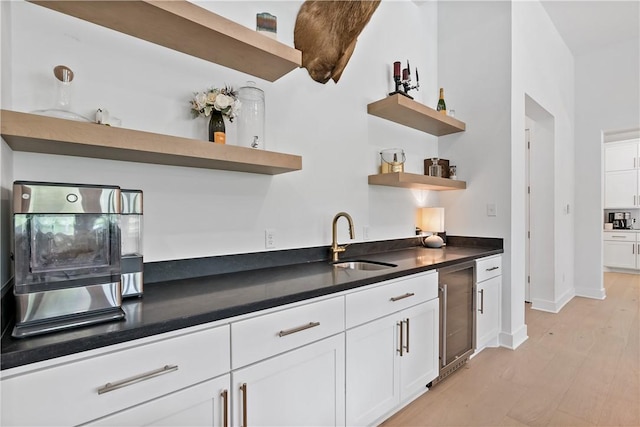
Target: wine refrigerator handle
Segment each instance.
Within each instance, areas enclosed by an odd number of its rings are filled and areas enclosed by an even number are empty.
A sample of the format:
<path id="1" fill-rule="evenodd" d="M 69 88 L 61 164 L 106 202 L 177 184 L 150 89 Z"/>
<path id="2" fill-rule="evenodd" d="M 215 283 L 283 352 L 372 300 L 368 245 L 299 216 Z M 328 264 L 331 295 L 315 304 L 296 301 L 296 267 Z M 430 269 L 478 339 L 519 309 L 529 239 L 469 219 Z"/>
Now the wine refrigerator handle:
<path id="1" fill-rule="evenodd" d="M 442 293 L 442 299 L 443 297 L 442 305 L 442 309 L 441 336 L 444 338 L 440 341 L 442 342 L 441 351 L 441 363 L 443 367 L 446 365 L 446 353 L 447 355 L 446 346 L 447 322 L 447 285 L 443 284 L 439 289 Z"/>

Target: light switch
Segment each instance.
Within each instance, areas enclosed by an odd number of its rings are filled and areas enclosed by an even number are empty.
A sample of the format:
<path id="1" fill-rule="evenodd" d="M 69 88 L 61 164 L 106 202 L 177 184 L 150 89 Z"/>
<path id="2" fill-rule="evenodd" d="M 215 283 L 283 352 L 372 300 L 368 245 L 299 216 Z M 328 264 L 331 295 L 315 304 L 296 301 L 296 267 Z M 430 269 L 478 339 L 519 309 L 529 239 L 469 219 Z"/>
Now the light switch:
<path id="1" fill-rule="evenodd" d="M 497 208 L 495 203 L 488 203 L 486 207 L 487 212 L 487 216 L 493 216 L 493 217 L 497 216 Z"/>

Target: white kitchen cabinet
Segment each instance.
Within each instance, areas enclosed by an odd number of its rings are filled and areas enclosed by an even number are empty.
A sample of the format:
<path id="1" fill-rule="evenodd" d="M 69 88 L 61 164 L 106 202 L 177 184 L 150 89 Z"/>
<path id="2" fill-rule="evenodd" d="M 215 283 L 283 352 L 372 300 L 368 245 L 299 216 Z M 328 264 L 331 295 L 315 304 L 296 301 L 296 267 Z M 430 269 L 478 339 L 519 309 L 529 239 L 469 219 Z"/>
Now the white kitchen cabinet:
<path id="1" fill-rule="evenodd" d="M 640 184 L 640 176 L 636 170 L 608 172 L 605 175 L 605 208 L 629 208 L 638 207 L 638 197 L 639 193 L 638 189 Z"/>
<path id="2" fill-rule="evenodd" d="M 232 410 L 234 426 L 343 426 L 345 405 L 344 392 L 345 359 L 344 350 L 344 332 L 232 372 Z"/>
<path id="3" fill-rule="evenodd" d="M 502 275 L 501 256 L 496 256 L 483 258 L 476 261 L 476 299 L 475 303 L 476 311 L 476 353 L 487 347 L 497 347 L 501 321 L 500 310 Z"/>
<path id="4" fill-rule="evenodd" d="M 605 231 L 603 234 L 603 264 L 607 267 L 631 269 L 640 269 L 640 246 L 637 242 L 638 237 L 638 233 L 626 231 Z"/>
<path id="5" fill-rule="evenodd" d="M 605 172 L 609 172 L 627 170 L 631 170 L 639 168 L 638 159 L 640 155 L 640 144 L 639 140 L 631 140 L 625 141 L 605 144 Z"/>
<path id="6" fill-rule="evenodd" d="M 605 173 L 604 175 L 605 197 L 604 208 L 627 208 L 640 207 L 640 140 L 631 140 L 605 144 Z"/>
<path id="7" fill-rule="evenodd" d="M 89 356 L 81 353 L 69 358 L 49 361 L 13 371 L 4 372 L 0 384 L 2 391 L 1 425 L 78 425 L 123 410 L 224 374 L 230 371 L 229 325 L 205 329 L 195 328 L 179 333 L 169 333 L 120 345 L 106 347 L 94 352 Z M 173 399 L 166 399 L 166 406 L 171 411 L 179 411 L 183 403 L 173 404 Z"/>
<path id="8" fill-rule="evenodd" d="M 96 426 L 163 426 L 167 427 L 176 426 L 202 426 L 225 427 L 229 426 L 230 376 L 228 374 L 221 377 L 198 384 L 115 414 L 90 422 L 89 425 Z"/>
<path id="9" fill-rule="evenodd" d="M 240 426 L 329 426 L 344 425 L 344 377 L 345 373 L 344 350 L 345 309 L 344 296 L 339 296 L 270 312 L 231 323 L 232 341 L 232 401 L 233 425 Z"/>
<path id="10" fill-rule="evenodd" d="M 427 389 L 427 385 L 438 376 L 438 356 L 439 306 L 437 296 L 437 273 L 433 272 L 426 275 L 418 275 L 405 280 L 353 294 L 347 295 L 347 324 L 350 318 L 366 322 L 346 331 L 346 424 L 350 426 L 375 424 Z M 360 302 L 368 300 L 374 312 L 377 305 L 380 310 L 384 301 L 398 302 L 407 307 L 380 318 L 366 319 L 360 314 L 350 313 L 360 311 Z M 418 297 L 410 289 L 420 284 L 427 301 L 413 300 L 415 305 L 410 304 L 411 298 Z M 385 298 L 385 294 L 393 296 Z"/>

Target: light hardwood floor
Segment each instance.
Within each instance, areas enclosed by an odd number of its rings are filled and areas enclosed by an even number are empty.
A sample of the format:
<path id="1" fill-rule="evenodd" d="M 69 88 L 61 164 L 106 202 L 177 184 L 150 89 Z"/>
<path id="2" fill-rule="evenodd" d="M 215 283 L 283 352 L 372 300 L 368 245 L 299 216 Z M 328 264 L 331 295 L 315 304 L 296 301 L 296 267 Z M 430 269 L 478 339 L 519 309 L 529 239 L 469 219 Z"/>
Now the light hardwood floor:
<path id="1" fill-rule="evenodd" d="M 605 273 L 606 300 L 598 300 L 575 297 L 557 314 L 531 310 L 528 303 L 525 312 L 529 339 L 514 351 L 502 348 L 488 348 L 470 360 L 467 366 L 442 382 L 385 422 L 382 427 L 409 426 L 640 426 L 640 275 Z"/>

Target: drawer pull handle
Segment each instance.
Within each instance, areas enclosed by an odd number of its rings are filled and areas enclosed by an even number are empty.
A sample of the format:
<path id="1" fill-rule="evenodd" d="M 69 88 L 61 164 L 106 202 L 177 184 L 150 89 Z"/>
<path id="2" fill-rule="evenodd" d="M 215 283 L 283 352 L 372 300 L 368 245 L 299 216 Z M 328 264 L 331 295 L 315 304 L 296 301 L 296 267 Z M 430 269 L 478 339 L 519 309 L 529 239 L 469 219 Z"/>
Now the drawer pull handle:
<path id="1" fill-rule="evenodd" d="M 102 394 L 137 383 L 143 381 L 165 374 L 179 370 L 177 365 L 165 365 L 164 367 L 151 371 L 128 378 L 123 380 L 108 383 L 98 389 L 98 395 Z"/>
<path id="2" fill-rule="evenodd" d="M 615 235 L 611 236 L 613 238 L 618 238 L 623 239 L 627 238 L 627 236 Z"/>
<path id="3" fill-rule="evenodd" d="M 308 329 L 319 326 L 321 322 L 310 322 L 308 324 L 296 327 L 286 330 L 282 330 L 277 334 L 279 337 L 283 337 L 292 334 Z"/>
<path id="4" fill-rule="evenodd" d="M 496 270 L 500 268 L 499 266 L 493 266 L 495 267 L 487 268 L 486 271 L 492 271 Z"/>
<path id="5" fill-rule="evenodd" d="M 406 298 L 411 297 L 415 295 L 415 293 L 406 293 L 406 294 L 399 296 L 390 298 L 390 301 L 395 302 Z"/>

